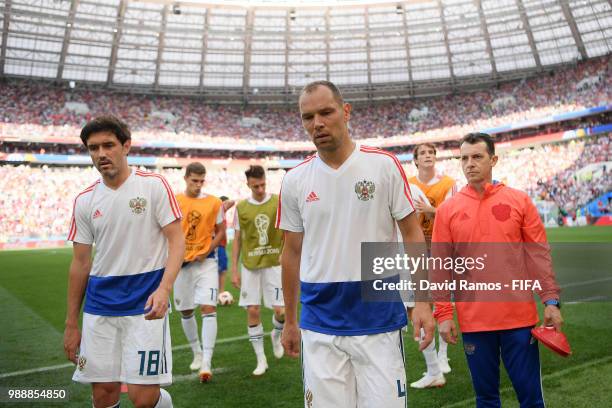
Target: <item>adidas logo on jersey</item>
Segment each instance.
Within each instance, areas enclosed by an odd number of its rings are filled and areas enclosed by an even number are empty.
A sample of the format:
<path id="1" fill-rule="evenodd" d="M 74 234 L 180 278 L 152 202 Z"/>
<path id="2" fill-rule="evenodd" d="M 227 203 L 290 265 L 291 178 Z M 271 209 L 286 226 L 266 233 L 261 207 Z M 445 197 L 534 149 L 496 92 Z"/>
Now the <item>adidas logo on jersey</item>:
<path id="1" fill-rule="evenodd" d="M 94 219 L 101 217 L 102 215 L 101 211 L 98 209 L 94 212 L 93 216 L 93 220 Z"/>
<path id="2" fill-rule="evenodd" d="M 307 203 L 310 202 L 318 201 L 319 199 L 319 198 L 313 190 L 307 197 L 306 200 Z"/>

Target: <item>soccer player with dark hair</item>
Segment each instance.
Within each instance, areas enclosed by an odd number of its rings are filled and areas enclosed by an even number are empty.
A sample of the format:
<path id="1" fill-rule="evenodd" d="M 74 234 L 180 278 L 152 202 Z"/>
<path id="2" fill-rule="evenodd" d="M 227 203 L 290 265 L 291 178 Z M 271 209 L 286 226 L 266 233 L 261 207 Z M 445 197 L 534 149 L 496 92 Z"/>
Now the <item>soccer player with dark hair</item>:
<path id="1" fill-rule="evenodd" d="M 225 236 L 224 213 L 221 200 L 202 191 L 205 180 L 206 172 L 205 166 L 198 162 L 193 162 L 186 167 L 184 179 L 186 184 L 185 192 L 176 196 L 184 216 L 182 226 L 185 236 L 186 248 L 183 265 L 174 285 L 174 296 L 175 308 L 182 313 L 181 323 L 194 355 L 190 370 L 199 370 L 200 382 L 209 382 L 212 377 L 212 359 L 217 333 L 217 320 L 216 307 L 218 299 L 218 266 L 214 251 Z M 202 347 L 200 345 L 197 322 L 194 315 L 195 305 L 199 305 L 202 318 Z"/>
<path id="2" fill-rule="evenodd" d="M 184 239 L 180 226 L 181 212 L 173 193 L 165 179 L 159 175 L 129 168 L 127 158 L 131 145 L 130 132 L 126 124 L 111 116 L 102 116 L 92 120 L 82 129 L 81 138 L 102 177 L 76 196 L 68 238 L 73 244 L 73 257 L 69 271 L 67 313 L 64 336 L 64 347 L 67 358 L 78 365 L 73 378 L 77 382 L 91 383 L 93 407 L 119 407 L 121 382 L 127 383 L 129 398 L 136 407 L 172 408 L 172 397 L 160 386 L 172 383 L 172 355 L 167 311 L 170 292 L 180 267 L 184 251 Z M 79 314 L 84 296 L 82 337 L 78 327 Z M 96 252 L 92 262 L 92 249 L 95 242 Z"/>
<path id="3" fill-rule="evenodd" d="M 544 325 L 551 326 L 560 331 L 563 321 L 560 310 L 559 295 L 560 291 L 555 279 L 544 227 L 536 208 L 527 194 L 493 180 L 491 172 L 498 161 L 493 140 L 488 134 L 474 133 L 465 136 L 460 143 L 461 166 L 468 185 L 437 208 L 432 241 L 432 255 L 444 258 L 453 254 L 461 255 L 468 248 L 488 246 L 487 262 L 493 265 L 486 270 L 487 278 L 516 279 L 523 276 L 536 277 L 541 287 L 536 291 L 544 305 Z M 463 291 L 455 291 L 455 305 L 466 357 L 476 395 L 476 407 L 501 407 L 499 391 L 501 357 L 522 407 L 544 407 L 538 346 L 530 331 L 538 321 L 538 313 L 531 291 L 519 297 L 513 292 L 508 298 L 492 299 L 481 293 L 464 298 Z M 451 344 L 457 344 L 457 329 L 453 320 L 453 308 L 448 291 L 434 292 L 436 315 L 441 335 Z M 434 270 L 434 281 L 452 280 L 451 273 L 443 270 Z M 463 273 L 460 279 L 468 279 Z"/>

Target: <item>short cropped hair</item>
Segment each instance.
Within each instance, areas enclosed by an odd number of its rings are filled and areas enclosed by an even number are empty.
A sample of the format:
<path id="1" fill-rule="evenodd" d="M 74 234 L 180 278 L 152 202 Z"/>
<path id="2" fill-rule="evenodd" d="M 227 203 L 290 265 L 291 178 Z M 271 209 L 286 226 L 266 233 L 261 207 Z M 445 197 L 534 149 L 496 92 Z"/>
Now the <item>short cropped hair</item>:
<path id="1" fill-rule="evenodd" d="M 185 173 L 185 177 L 187 177 L 191 175 L 192 174 L 201 175 L 205 175 L 206 173 L 206 169 L 205 167 L 202 163 L 198 162 L 191 162 L 186 168 Z"/>
<path id="2" fill-rule="evenodd" d="M 334 98 L 339 105 L 343 107 L 344 101 L 341 92 L 335 84 L 329 81 L 325 80 L 318 80 L 309 83 L 303 87 L 300 93 L 300 99 L 303 94 L 312 92 L 320 86 L 326 87 L 331 90 Z"/>
<path id="3" fill-rule="evenodd" d="M 92 134 L 102 132 L 109 132 L 114 134 L 122 145 L 128 140 L 131 140 L 131 133 L 126 123 L 125 123 L 116 117 L 111 115 L 104 115 L 95 118 L 88 122 L 81 130 L 80 137 L 84 145 L 87 146 L 87 141 Z"/>
<path id="4" fill-rule="evenodd" d="M 495 155 L 495 145 L 493 140 L 490 135 L 486 133 L 477 132 L 475 133 L 470 133 L 464 136 L 461 140 L 460 145 L 464 143 L 473 144 L 471 145 L 483 142 L 486 144 L 487 151 L 491 157 Z"/>
<path id="5" fill-rule="evenodd" d="M 260 179 L 265 177 L 265 171 L 263 167 L 259 165 L 251 165 L 248 170 L 244 171 L 247 179 L 252 178 Z"/>
<path id="6" fill-rule="evenodd" d="M 423 144 L 419 144 L 414 147 L 413 154 L 415 161 L 418 157 L 418 152 L 420 147 L 424 146 L 432 148 L 434 151 L 434 155 L 436 155 L 437 151 L 435 145 L 431 143 L 421 143 Z"/>

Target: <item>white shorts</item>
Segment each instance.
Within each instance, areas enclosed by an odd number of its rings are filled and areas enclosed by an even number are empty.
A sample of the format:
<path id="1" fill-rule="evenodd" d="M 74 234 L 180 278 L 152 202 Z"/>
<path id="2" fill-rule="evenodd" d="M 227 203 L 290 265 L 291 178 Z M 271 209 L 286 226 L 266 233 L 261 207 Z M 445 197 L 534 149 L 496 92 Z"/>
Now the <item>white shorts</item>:
<path id="1" fill-rule="evenodd" d="M 145 320 L 143 314 L 131 316 L 102 316 L 83 313 L 83 327 L 77 367 L 72 380 L 83 383 L 104 382 L 121 382 L 129 384 L 153 384 L 168 385 L 172 383 L 172 354 L 168 314 L 164 319 Z"/>
<path id="2" fill-rule="evenodd" d="M 402 408 L 407 406 L 406 379 L 402 338 L 400 330 L 372 335 L 352 336 L 338 336 L 324 334 L 302 329 L 302 358 L 305 407 L 310 408 L 333 407 L 354 407 L 367 408 L 371 407 Z"/>
<path id="3" fill-rule="evenodd" d="M 193 310 L 196 305 L 205 305 L 216 306 L 217 302 L 219 278 L 216 259 L 208 258 L 202 262 L 194 261 L 183 267 L 181 269 L 174 283 L 174 301 L 175 307 L 178 311 Z"/>
<path id="4" fill-rule="evenodd" d="M 241 271 L 241 291 L 239 305 L 243 307 L 261 304 L 262 293 L 263 294 L 264 304 L 266 308 L 279 307 L 284 307 L 284 301 L 282 292 L 281 271 L 281 266 L 276 266 L 252 270 L 247 269 L 243 264 Z"/>

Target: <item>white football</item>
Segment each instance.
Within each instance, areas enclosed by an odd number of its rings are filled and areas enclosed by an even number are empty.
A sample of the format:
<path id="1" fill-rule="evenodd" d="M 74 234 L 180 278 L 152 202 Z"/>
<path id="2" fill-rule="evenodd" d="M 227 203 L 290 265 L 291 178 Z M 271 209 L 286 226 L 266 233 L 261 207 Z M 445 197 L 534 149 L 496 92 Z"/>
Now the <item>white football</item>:
<path id="1" fill-rule="evenodd" d="M 218 300 L 219 304 L 224 305 L 229 305 L 233 303 L 234 299 L 231 293 L 227 291 L 223 291 L 225 292 L 221 292 L 218 296 Z"/>

